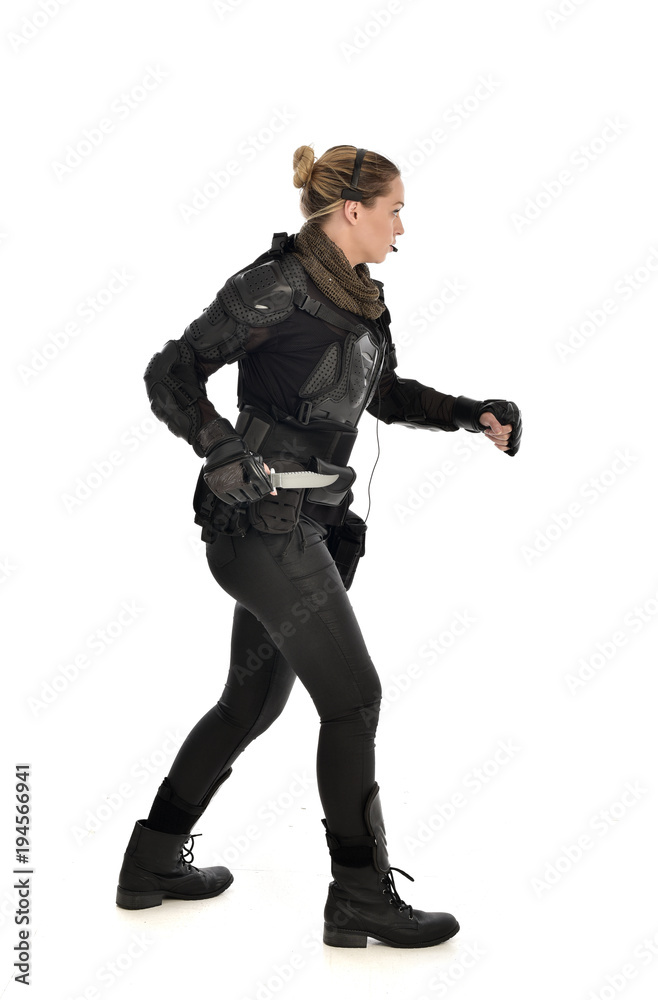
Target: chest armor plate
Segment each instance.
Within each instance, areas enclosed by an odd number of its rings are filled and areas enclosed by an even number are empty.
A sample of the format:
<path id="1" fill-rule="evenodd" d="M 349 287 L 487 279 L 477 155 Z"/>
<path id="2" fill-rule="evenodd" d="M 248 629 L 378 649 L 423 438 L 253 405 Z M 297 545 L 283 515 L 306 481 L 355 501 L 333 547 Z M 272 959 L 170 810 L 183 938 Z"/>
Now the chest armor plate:
<path id="1" fill-rule="evenodd" d="M 355 426 L 364 410 L 370 402 L 380 375 L 383 363 L 383 350 L 374 333 L 361 324 L 358 329 L 364 332 L 349 332 L 342 342 L 333 342 L 325 351 L 320 360 L 299 390 L 301 405 L 297 417 L 304 423 L 319 419 L 328 419 Z"/>

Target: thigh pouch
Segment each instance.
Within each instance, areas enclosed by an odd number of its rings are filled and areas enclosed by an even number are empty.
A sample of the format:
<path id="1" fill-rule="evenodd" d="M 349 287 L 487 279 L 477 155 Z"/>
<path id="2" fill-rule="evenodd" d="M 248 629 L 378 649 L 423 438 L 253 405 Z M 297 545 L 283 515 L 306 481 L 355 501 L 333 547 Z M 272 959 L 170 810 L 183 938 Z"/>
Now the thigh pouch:
<path id="1" fill-rule="evenodd" d="M 331 526 L 326 542 L 327 547 L 333 557 L 346 590 L 350 588 L 359 561 L 365 552 L 365 534 L 368 527 L 361 517 L 351 510 L 348 510 L 343 523 Z"/>

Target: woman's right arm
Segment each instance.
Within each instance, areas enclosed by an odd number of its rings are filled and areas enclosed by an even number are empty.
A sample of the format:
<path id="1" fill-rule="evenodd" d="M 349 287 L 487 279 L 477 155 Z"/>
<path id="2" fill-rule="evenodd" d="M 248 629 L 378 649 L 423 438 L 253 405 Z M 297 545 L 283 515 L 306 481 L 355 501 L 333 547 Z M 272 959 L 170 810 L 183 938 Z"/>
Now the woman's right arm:
<path id="1" fill-rule="evenodd" d="M 225 496 L 225 488 L 234 490 L 238 481 L 243 482 L 256 499 L 268 492 L 266 479 L 260 470 L 262 463 L 250 450 L 230 422 L 219 414 L 208 398 L 205 387 L 208 377 L 226 364 L 235 361 L 245 354 L 249 328 L 228 313 L 220 301 L 221 289 L 213 303 L 187 327 L 179 340 L 169 340 L 151 359 L 143 375 L 152 411 L 177 436 L 184 438 L 206 462 L 204 477 L 212 490 L 227 502 L 236 502 L 234 497 Z"/>
<path id="2" fill-rule="evenodd" d="M 206 457 L 209 447 L 217 436 L 212 434 L 213 426 L 224 423 L 226 435 L 236 438 L 235 455 L 248 453 L 246 447 L 228 421 L 222 418 L 208 398 L 205 386 L 208 377 L 226 363 L 223 359 L 209 359 L 193 349 L 186 336 L 187 331 L 177 341 L 169 340 L 151 359 L 144 374 L 144 378 L 152 411 L 175 435 L 185 439 L 200 457 Z"/>

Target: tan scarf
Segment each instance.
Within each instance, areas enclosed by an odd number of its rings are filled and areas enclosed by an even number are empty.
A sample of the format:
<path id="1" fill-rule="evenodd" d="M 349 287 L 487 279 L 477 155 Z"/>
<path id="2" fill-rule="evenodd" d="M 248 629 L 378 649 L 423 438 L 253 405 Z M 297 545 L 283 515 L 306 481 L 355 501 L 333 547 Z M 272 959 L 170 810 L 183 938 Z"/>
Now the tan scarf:
<path id="1" fill-rule="evenodd" d="M 373 319 L 379 317 L 386 307 L 379 297 L 379 289 L 370 276 L 368 265 L 364 262 L 352 267 L 342 249 L 327 236 L 321 226 L 315 222 L 307 221 L 296 236 L 294 254 L 320 290 L 336 305 L 348 311 Z"/>

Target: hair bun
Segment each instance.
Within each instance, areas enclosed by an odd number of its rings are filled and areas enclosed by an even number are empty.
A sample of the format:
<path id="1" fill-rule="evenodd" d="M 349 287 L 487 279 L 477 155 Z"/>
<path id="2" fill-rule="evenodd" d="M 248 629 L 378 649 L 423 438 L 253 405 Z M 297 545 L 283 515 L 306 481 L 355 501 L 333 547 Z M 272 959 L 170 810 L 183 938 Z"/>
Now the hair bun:
<path id="1" fill-rule="evenodd" d="M 308 145 L 302 145 L 296 149 L 293 158 L 293 167 L 295 171 L 293 179 L 293 183 L 296 188 L 300 188 L 307 184 L 314 166 L 315 160 L 315 156 L 313 148 Z"/>

